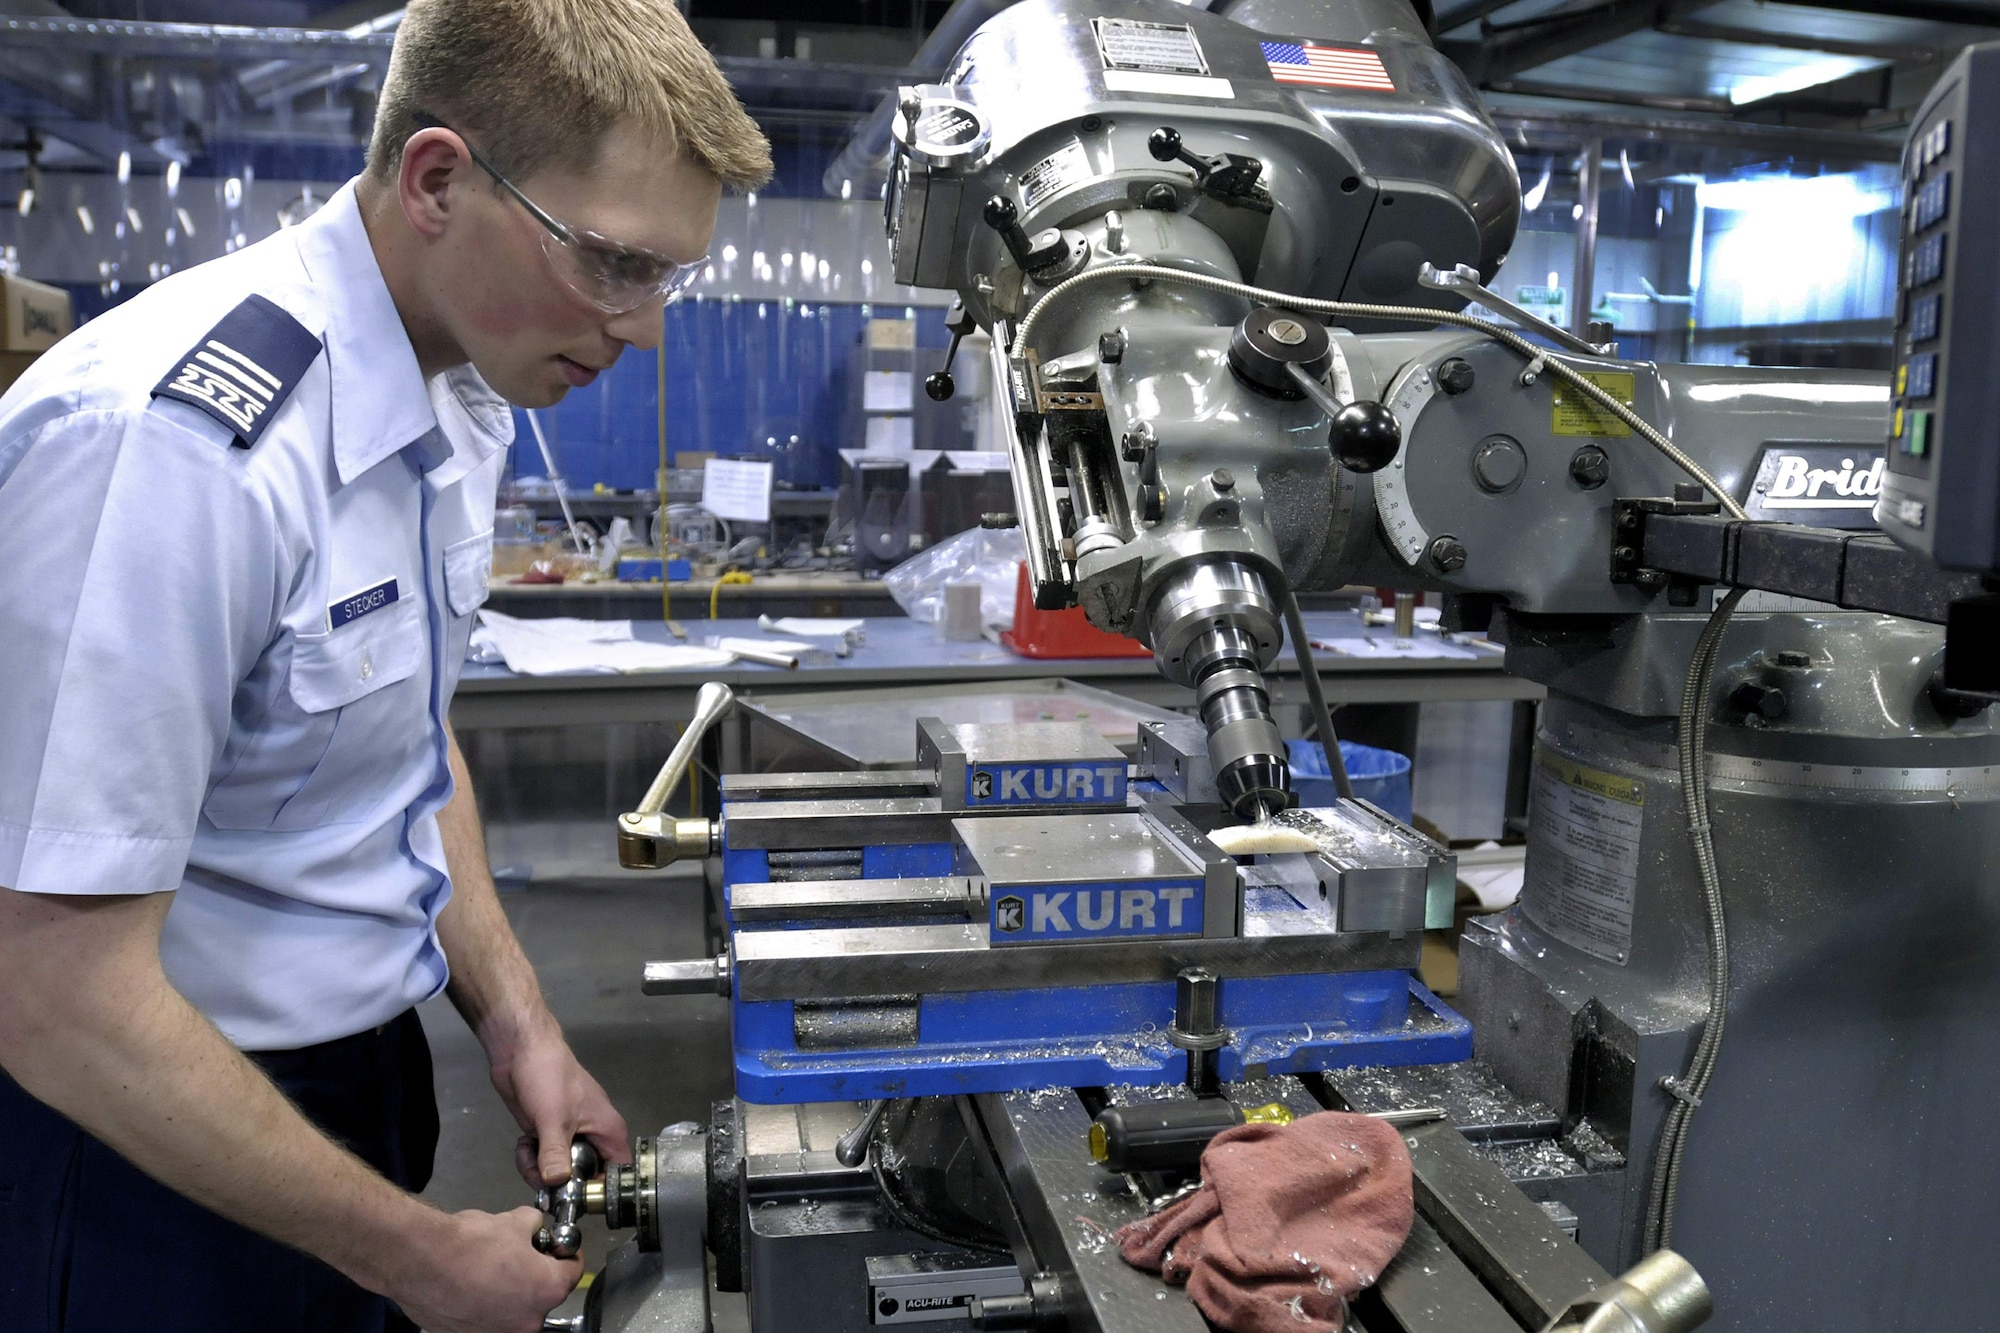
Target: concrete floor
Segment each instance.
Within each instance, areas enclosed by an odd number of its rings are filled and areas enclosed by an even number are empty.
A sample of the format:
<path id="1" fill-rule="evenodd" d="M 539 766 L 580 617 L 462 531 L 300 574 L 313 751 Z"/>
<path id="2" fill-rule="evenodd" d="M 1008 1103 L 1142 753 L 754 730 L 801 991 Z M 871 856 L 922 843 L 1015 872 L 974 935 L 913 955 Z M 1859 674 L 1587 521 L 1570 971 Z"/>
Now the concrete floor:
<path id="1" fill-rule="evenodd" d="M 583 1065 L 599 1080 L 635 1135 L 651 1135 L 677 1120 L 708 1121 L 710 1104 L 731 1092 L 727 1002 L 719 997 L 645 998 L 638 987 L 645 960 L 696 956 L 703 952 L 699 869 L 687 868 L 661 876 L 624 876 L 607 866 L 543 858 L 526 886 L 502 893 L 502 902 L 539 977 L 546 997 Z M 532 1203 L 532 1193 L 513 1166 L 518 1129 L 488 1079 L 484 1053 L 448 1001 L 441 996 L 421 1010 L 434 1055 L 442 1131 L 435 1174 L 425 1196 L 443 1208 L 504 1211 Z M 717 1333 L 745 1327 L 740 1296 L 717 1300 Z M 594 1217 L 586 1226 L 585 1259 L 594 1270 L 606 1254 L 606 1231 Z M 490 839 L 497 862 L 530 851 L 498 829 Z"/>

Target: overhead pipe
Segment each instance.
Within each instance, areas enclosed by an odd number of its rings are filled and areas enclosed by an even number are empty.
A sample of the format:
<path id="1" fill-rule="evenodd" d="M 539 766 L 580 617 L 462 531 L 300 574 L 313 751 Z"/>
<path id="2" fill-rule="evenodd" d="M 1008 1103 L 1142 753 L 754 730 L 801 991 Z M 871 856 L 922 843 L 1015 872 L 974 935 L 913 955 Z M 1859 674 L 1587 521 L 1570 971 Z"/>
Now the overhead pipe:
<path id="1" fill-rule="evenodd" d="M 879 181 L 889 149 L 891 129 L 897 106 L 895 91 L 891 90 L 855 131 L 823 176 L 822 187 L 827 196 L 841 197 L 843 183 Z M 910 62 L 910 77 L 935 81 L 947 72 L 951 58 L 980 26 L 1010 6 L 1014 0 L 955 0 Z"/>

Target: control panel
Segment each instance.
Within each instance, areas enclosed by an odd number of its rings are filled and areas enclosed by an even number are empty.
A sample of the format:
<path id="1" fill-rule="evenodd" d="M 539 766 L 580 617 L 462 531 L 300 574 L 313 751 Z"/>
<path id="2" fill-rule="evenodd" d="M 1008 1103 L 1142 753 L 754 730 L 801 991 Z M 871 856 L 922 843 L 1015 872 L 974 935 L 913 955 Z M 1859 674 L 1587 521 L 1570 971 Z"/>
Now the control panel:
<path id="1" fill-rule="evenodd" d="M 2000 381 L 1991 364 L 2000 268 L 2000 195 L 1992 187 L 2000 157 L 2000 43 L 1967 48 L 1942 77 L 1919 111 L 1903 154 L 1903 202 L 1892 413 L 1886 473 L 1876 515 L 1883 532 L 1950 569 L 2000 571 Z"/>

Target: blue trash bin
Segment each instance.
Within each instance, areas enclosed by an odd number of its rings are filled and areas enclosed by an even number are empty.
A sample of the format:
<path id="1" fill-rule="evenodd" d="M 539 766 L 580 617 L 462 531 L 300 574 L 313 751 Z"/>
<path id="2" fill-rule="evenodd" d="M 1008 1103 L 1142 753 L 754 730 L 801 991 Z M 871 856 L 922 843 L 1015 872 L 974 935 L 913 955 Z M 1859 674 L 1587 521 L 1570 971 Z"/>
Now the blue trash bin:
<path id="1" fill-rule="evenodd" d="M 1341 751 L 1356 797 L 1369 801 L 1407 823 L 1413 818 L 1411 759 L 1399 753 L 1349 741 L 1341 741 Z M 1323 745 L 1316 740 L 1293 740 L 1286 742 L 1294 790 L 1302 807 L 1320 807 L 1334 805 L 1337 794 Z"/>

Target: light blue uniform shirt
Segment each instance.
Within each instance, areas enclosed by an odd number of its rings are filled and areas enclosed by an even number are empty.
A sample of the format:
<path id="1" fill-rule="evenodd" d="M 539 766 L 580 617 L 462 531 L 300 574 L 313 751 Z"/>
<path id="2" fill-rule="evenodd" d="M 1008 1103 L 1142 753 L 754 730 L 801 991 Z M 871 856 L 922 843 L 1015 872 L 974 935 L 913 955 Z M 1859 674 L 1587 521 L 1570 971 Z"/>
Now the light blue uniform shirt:
<path id="1" fill-rule="evenodd" d="M 0 401 L 0 767 L 0 886 L 51 895 L 176 892 L 160 948 L 170 981 L 244 1050 L 290 1049 L 370 1029 L 440 991 L 448 974 L 434 924 L 451 891 L 436 816 L 451 794 L 443 723 L 489 574 L 495 492 L 513 427 L 508 408 L 468 367 L 425 382 L 367 239 L 351 184 L 308 221 L 242 251 L 167 279 L 63 340 Z M 154 392 L 252 294 L 269 299 L 324 346 L 285 326 L 311 360 L 248 450 L 208 411 Z"/>

